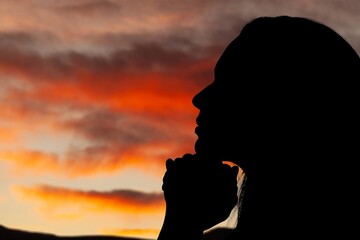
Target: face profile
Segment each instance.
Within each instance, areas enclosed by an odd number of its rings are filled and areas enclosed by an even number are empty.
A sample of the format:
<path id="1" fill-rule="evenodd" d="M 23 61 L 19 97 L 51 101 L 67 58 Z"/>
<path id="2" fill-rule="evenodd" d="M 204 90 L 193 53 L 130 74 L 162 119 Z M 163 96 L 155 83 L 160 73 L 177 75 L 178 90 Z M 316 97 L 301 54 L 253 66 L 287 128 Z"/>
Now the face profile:
<path id="1" fill-rule="evenodd" d="M 339 116 L 332 116 L 332 112 L 342 110 L 337 107 L 344 99 L 344 91 L 354 91 L 346 86 L 359 80 L 359 57 L 349 44 L 338 34 L 328 27 L 315 21 L 298 17 L 279 16 L 275 18 L 265 17 L 258 18 L 244 26 L 243 30 L 227 47 L 216 64 L 214 74 L 214 81 L 200 92 L 193 99 L 193 104 L 200 110 L 197 122 L 196 133 L 199 137 L 195 145 L 195 151 L 208 157 L 234 161 L 241 166 L 241 159 L 261 158 L 261 151 L 278 155 L 287 151 L 304 151 L 304 141 L 312 142 L 310 135 L 322 134 L 326 135 L 327 126 L 330 121 L 338 121 Z"/>

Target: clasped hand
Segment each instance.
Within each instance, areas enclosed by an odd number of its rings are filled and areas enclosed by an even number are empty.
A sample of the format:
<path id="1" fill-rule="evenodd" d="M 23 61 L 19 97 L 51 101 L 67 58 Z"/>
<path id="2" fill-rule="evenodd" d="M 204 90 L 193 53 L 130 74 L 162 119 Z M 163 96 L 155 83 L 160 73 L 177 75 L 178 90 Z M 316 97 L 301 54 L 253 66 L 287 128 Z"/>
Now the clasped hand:
<path id="1" fill-rule="evenodd" d="M 239 168 L 235 166 L 232 167 L 219 161 L 218 163 L 212 163 L 199 159 L 196 155 L 186 154 L 182 157 L 174 160 L 168 159 L 166 163 L 166 172 L 163 178 L 163 183 L 162 188 L 164 192 L 164 196 L 166 201 L 166 213 L 168 218 L 172 218 L 184 225 L 186 224 L 200 228 L 203 231 L 227 219 L 231 211 L 236 205 L 238 201 L 237 176 Z"/>

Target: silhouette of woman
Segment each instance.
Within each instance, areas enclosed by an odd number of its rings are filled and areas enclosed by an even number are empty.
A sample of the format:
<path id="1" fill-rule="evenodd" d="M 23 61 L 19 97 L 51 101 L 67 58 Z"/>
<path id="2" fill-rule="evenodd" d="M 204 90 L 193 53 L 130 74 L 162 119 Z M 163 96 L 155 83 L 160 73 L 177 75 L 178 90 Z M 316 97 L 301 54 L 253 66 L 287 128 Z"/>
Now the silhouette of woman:
<path id="1" fill-rule="evenodd" d="M 353 236 L 359 228 L 354 221 L 358 216 L 356 211 L 358 204 L 359 175 L 355 165 L 359 159 L 358 143 L 354 140 L 359 137 L 359 100 L 360 58 L 352 47 L 335 31 L 321 23 L 301 17 L 278 16 L 274 17 L 259 17 L 246 24 L 238 36 L 227 47 L 216 64 L 213 81 L 193 98 L 193 103 L 200 111 L 196 121 L 198 125 L 195 131 L 198 136 L 195 146 L 196 155 L 187 154 L 174 160 L 168 159 L 166 163 L 167 169 L 162 182 L 166 204 L 166 214 L 158 240 L 201 239 L 203 231 L 226 219 L 238 201 L 238 222 L 228 239 L 258 239 L 265 237 L 272 239 L 283 239 L 307 237 L 321 238 Z M 244 174 L 239 192 L 236 183 L 237 168 L 222 164 L 224 160 L 233 162 L 241 168 Z"/>

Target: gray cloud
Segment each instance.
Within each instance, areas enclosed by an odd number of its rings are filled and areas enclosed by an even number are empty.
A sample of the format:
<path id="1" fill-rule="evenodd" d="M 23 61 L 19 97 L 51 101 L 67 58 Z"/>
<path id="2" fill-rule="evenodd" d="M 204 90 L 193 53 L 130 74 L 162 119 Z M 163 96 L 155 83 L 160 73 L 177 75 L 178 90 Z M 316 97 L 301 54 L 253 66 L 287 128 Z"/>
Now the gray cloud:
<path id="1" fill-rule="evenodd" d="M 18 189 L 24 195 L 37 198 L 45 203 L 50 199 L 53 200 L 62 200 L 57 202 L 64 205 L 71 204 L 71 205 L 84 204 L 94 206 L 103 204 L 102 209 L 105 210 L 115 210 L 126 211 L 127 208 L 141 208 L 144 210 L 154 208 L 160 211 L 164 203 L 163 192 L 145 192 L 127 189 L 117 189 L 109 191 L 83 190 L 66 188 L 49 185 L 39 185 L 31 187 L 19 187 Z M 48 208 L 49 210 L 54 211 L 55 209 Z M 48 205 L 52 205 L 50 201 Z"/>
<path id="2" fill-rule="evenodd" d="M 167 132 L 160 128 L 160 125 L 153 119 L 157 117 L 145 116 L 140 116 L 132 115 L 129 113 L 125 114 L 104 109 L 98 110 L 90 111 L 81 118 L 71 120 L 65 124 L 66 128 L 75 129 L 82 135 L 89 140 L 101 143 L 107 143 L 111 145 L 115 144 L 117 147 L 121 146 L 121 148 L 133 148 L 134 145 L 140 145 L 144 144 L 170 140 Z"/>
<path id="3" fill-rule="evenodd" d="M 59 6 L 55 6 L 55 10 L 59 10 L 66 14 L 66 13 L 75 14 L 79 14 L 85 16 L 94 17 L 98 17 L 102 15 L 102 14 L 117 13 L 121 10 L 120 3 L 115 1 L 107 0 L 92 0 L 88 1 L 83 1 L 61 2 L 56 4 Z"/>
<path id="4" fill-rule="evenodd" d="M 66 1 L 59 3 L 46 3 L 55 8 L 74 14 L 109 13 L 101 15 L 92 16 L 88 22 L 81 18 L 76 20 L 73 25 L 78 27 L 79 31 L 71 31 L 72 42 L 62 35 L 63 28 L 55 28 L 60 22 L 55 23 L 55 19 L 49 19 L 48 26 L 55 26 L 41 31 L 29 32 L 25 29 L 17 32 L 1 31 L 0 36 L 0 45 L 1 63 L 7 65 L 19 61 L 19 69 L 26 69 L 32 73 L 42 73 L 55 76 L 70 73 L 75 64 L 87 69 L 106 72 L 112 68 L 117 69 L 144 68 L 159 67 L 165 69 L 186 61 L 191 62 L 194 57 L 205 54 L 212 50 L 206 57 L 219 55 L 226 45 L 238 34 L 245 23 L 255 17 L 263 15 L 280 15 L 285 14 L 309 17 L 327 24 L 342 35 L 351 43 L 358 53 L 360 52 L 360 17 L 358 13 L 360 9 L 360 2 L 356 0 L 343 1 L 339 0 L 316 1 L 302 0 L 287 1 L 283 0 L 234 1 L 153 1 L 123 1 L 92 1 Z M 141 22 L 143 18 L 143 26 L 149 26 L 145 29 L 135 24 L 132 32 L 124 31 L 114 26 L 125 26 L 130 22 Z M 170 16 L 157 26 L 153 26 L 154 22 L 146 20 L 163 16 Z M 42 48 L 53 49 L 54 54 L 45 56 L 41 54 Z M 30 51 L 19 51 L 25 47 L 33 46 Z M 101 25 L 92 25 L 92 21 L 100 21 Z M 114 17 L 111 13 L 113 10 L 117 12 Z M 175 20 L 178 16 L 182 21 Z"/>
<path id="5" fill-rule="evenodd" d="M 82 190 L 72 189 L 54 186 L 43 184 L 45 185 L 39 185 L 34 188 L 39 189 L 44 192 L 55 195 L 60 194 L 60 195 L 65 192 L 81 194 L 88 196 L 92 196 L 104 198 L 109 198 L 109 199 L 113 198 L 118 199 L 116 198 L 122 199 L 129 200 L 138 204 L 150 204 L 159 202 L 163 200 L 163 192 L 146 192 L 128 189 L 116 189 L 108 191 L 87 190 Z"/>

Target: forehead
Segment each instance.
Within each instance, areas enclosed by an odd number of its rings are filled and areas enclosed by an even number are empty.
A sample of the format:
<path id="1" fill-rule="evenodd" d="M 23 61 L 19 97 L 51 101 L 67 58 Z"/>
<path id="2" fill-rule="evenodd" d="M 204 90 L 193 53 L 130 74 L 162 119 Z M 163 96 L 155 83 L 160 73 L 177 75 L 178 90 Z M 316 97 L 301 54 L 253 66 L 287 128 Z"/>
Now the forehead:
<path id="1" fill-rule="evenodd" d="M 215 66 L 214 71 L 214 81 L 215 85 L 224 87 L 228 86 L 228 90 L 234 91 L 249 84 L 254 80 L 256 74 L 254 73 L 258 72 L 258 64 L 253 61 L 247 57 L 248 53 L 245 51 L 243 51 L 236 46 L 231 43 L 226 49 L 219 59 Z"/>

